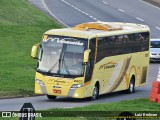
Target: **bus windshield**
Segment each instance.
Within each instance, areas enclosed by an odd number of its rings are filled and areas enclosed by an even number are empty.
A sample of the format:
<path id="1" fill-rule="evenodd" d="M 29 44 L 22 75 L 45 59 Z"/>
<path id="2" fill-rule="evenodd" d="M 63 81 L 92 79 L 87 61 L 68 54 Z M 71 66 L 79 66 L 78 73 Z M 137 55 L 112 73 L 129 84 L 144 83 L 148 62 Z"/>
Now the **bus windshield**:
<path id="1" fill-rule="evenodd" d="M 39 63 L 37 69 L 37 71 L 42 71 L 49 74 L 58 75 L 80 76 L 83 76 L 84 69 L 83 62 L 83 56 L 84 52 L 86 49 L 87 44 L 86 40 L 80 38 L 76 38 L 57 36 L 48 36 L 47 40 L 43 40 L 39 52 Z"/>

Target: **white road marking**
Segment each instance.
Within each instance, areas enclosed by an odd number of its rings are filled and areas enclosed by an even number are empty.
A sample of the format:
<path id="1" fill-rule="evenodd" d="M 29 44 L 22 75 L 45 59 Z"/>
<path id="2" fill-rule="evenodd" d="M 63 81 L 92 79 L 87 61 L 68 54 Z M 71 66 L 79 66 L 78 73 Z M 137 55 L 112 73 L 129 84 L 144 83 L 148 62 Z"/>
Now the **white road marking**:
<path id="1" fill-rule="evenodd" d="M 148 5 L 158 9 L 160 10 L 160 8 L 156 6 L 149 3 L 142 0 L 138 0 Z"/>
<path id="2" fill-rule="evenodd" d="M 50 15 L 56 19 L 62 24 L 67 27 L 70 27 L 62 21 L 56 16 L 55 17 L 54 12 L 53 14 L 47 6 L 44 0 L 42 0 L 42 3 L 45 9 L 48 11 Z"/>
<path id="3" fill-rule="evenodd" d="M 68 5 L 78 11 L 84 14 L 94 20 L 98 20 L 98 19 L 94 17 L 86 12 L 85 12 L 82 10 L 71 4 L 64 0 L 62 0 L 60 1 Z"/>
<path id="4" fill-rule="evenodd" d="M 121 9 L 117 9 L 120 11 L 124 13 L 125 11 Z"/>
<path id="5" fill-rule="evenodd" d="M 75 6 L 71 5 L 69 6 L 73 7 Z"/>
<path id="6" fill-rule="evenodd" d="M 89 16 L 89 14 L 85 12 L 84 14 L 88 16 Z"/>
<path id="7" fill-rule="evenodd" d="M 107 2 L 103 1 L 101 1 L 105 4 L 109 4 Z"/>
<path id="8" fill-rule="evenodd" d="M 98 19 L 93 17 L 93 19 L 97 21 L 97 20 Z"/>
<path id="9" fill-rule="evenodd" d="M 77 10 L 79 8 L 76 7 L 72 7 Z"/>
<path id="10" fill-rule="evenodd" d="M 80 11 L 84 14 L 86 13 L 84 11 Z"/>
<path id="11" fill-rule="evenodd" d="M 160 30 L 160 27 L 154 27 L 159 30 Z"/>
<path id="12" fill-rule="evenodd" d="M 144 20 L 138 17 L 136 17 L 136 19 L 143 22 Z"/>

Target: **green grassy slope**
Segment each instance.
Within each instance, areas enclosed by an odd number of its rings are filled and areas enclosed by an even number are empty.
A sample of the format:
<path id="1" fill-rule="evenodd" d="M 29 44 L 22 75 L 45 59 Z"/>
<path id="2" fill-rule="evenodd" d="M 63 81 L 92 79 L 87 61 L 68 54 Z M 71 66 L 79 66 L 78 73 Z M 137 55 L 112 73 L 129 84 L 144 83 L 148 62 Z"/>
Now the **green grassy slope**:
<path id="1" fill-rule="evenodd" d="M 36 43 L 40 42 L 42 34 L 46 31 L 53 28 L 57 28 L 61 26 L 57 24 L 57 23 L 40 11 L 33 6 L 26 0 L 0 0 L 0 86 L 1 84 L 0 91 L 0 98 L 8 96 L 13 96 L 26 95 L 33 94 L 34 92 L 34 75 L 35 73 L 34 69 L 36 65 L 36 60 L 31 59 L 30 55 L 31 47 Z"/>

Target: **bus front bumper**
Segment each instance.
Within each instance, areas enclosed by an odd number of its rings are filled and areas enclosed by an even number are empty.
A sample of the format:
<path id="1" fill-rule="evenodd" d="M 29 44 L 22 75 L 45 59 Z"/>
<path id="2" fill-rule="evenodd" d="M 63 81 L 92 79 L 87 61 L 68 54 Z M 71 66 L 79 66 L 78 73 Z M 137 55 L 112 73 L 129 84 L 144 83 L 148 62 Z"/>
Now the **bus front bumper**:
<path id="1" fill-rule="evenodd" d="M 84 93 L 84 88 L 81 86 L 77 87 L 65 86 L 55 86 L 51 84 L 46 84 L 46 85 L 41 81 L 36 81 L 35 84 L 35 93 L 38 94 L 54 95 L 55 96 L 63 96 L 75 98 L 82 98 L 86 97 L 84 95 L 85 91 Z"/>

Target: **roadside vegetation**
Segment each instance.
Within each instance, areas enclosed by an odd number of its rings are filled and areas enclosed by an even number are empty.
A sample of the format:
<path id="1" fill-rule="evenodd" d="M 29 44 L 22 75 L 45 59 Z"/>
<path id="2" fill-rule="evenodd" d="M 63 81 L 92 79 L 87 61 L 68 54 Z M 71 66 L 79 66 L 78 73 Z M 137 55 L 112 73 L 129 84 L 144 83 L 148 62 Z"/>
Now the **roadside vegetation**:
<path id="1" fill-rule="evenodd" d="M 34 69 L 36 65 L 36 60 L 31 59 L 30 54 L 32 46 L 36 43 L 40 42 L 43 33 L 48 30 L 50 29 L 62 27 L 54 21 L 49 17 L 40 11 L 32 5 L 26 0 L 0 0 L 0 85 L 1 83 L 0 90 L 0 98 L 10 97 L 15 96 L 24 96 L 33 95 L 34 93 L 34 81 L 35 71 Z"/>
<path id="2" fill-rule="evenodd" d="M 103 116 L 115 116 L 113 115 L 117 116 L 122 112 L 127 111 L 133 113 L 131 114 L 140 113 L 151 113 L 156 114 L 157 112 L 160 117 L 160 113 L 159 110 L 160 106 L 158 103 L 150 102 L 150 100 L 146 98 L 144 99 L 140 99 L 123 101 L 119 102 L 108 103 L 100 104 L 95 104 L 83 107 L 70 108 L 66 109 L 52 109 L 45 111 L 46 112 L 43 114 L 42 112 L 42 117 L 43 115 L 48 114 L 44 117 L 40 118 L 36 118 L 36 120 L 50 120 L 48 119 L 57 120 L 74 120 L 75 118 L 74 114 L 75 115 L 77 116 L 76 119 L 77 120 L 117 120 L 115 119 L 110 119 Z M 50 115 L 52 114 L 56 115 L 54 116 L 61 114 L 59 115 L 63 117 L 45 117 Z M 155 119 L 144 119 L 147 120 L 157 120 Z M 3 120 L 10 120 L 9 118 L 7 119 L 7 118 Z M 47 113 L 51 112 L 51 114 L 49 114 Z M 85 118 L 83 115 L 86 115 Z M 11 120 L 16 120 L 17 119 L 13 119 Z M 139 120 L 143 120 L 141 119 L 136 119 Z M 103 115 L 100 113 L 104 113 Z M 102 115 L 101 117 L 98 115 Z M 41 112 L 40 110 L 39 112 Z M 82 113 L 83 111 L 83 114 Z M 70 116 L 72 117 L 69 117 Z"/>
<path id="3" fill-rule="evenodd" d="M 142 0 L 149 3 L 155 6 L 160 7 L 160 0 Z"/>
<path id="4" fill-rule="evenodd" d="M 126 100 L 118 102 L 96 104 L 91 105 L 83 107 L 79 107 L 67 109 L 51 109 L 48 111 L 58 111 L 56 110 L 63 111 L 159 111 L 160 107 L 160 105 L 157 103 L 152 102 L 147 98 L 143 98 L 139 99 L 131 100 Z"/>

